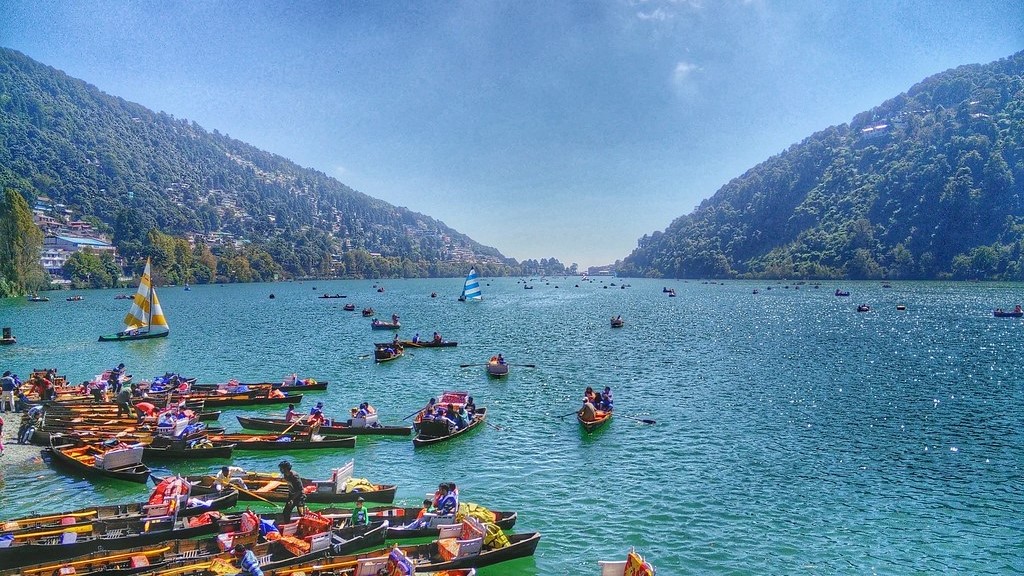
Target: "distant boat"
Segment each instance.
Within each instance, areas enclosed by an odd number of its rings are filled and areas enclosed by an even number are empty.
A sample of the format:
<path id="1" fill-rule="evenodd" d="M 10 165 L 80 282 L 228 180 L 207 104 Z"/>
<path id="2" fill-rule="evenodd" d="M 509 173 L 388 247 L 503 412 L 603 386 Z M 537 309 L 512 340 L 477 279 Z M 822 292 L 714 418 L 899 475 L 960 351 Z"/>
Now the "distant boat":
<path id="1" fill-rule="evenodd" d="M 471 268 L 471 269 L 465 280 L 463 291 L 459 298 L 460 301 L 475 300 L 477 301 L 482 300 L 482 295 L 475 268 Z"/>
<path id="2" fill-rule="evenodd" d="M 40 296 L 37 294 L 32 294 L 26 299 L 30 302 L 48 302 L 49 298 L 44 296 Z"/>
<path id="3" fill-rule="evenodd" d="M 619 316 L 611 318 L 610 323 L 612 328 L 620 328 L 624 326 L 624 320 Z"/>
<path id="4" fill-rule="evenodd" d="M 184 291 L 191 291 L 191 289 L 188 283 L 186 282 L 184 285 Z"/>
<path id="5" fill-rule="evenodd" d="M 152 285 L 151 262 L 148 258 L 137 292 L 134 296 L 132 306 L 124 319 L 125 329 L 115 334 L 99 336 L 99 342 L 136 340 L 166 337 L 169 333 L 169 327 L 159 302 L 155 289 Z"/>
<path id="6" fill-rule="evenodd" d="M 843 297 L 850 296 L 850 293 L 847 291 L 842 291 L 838 289 L 836 289 L 834 293 L 835 296 L 839 297 Z"/>
<path id="7" fill-rule="evenodd" d="M 84 297 L 80 295 L 74 295 L 66 298 L 66 301 L 72 302 L 75 301 L 80 301 L 84 300 Z"/>

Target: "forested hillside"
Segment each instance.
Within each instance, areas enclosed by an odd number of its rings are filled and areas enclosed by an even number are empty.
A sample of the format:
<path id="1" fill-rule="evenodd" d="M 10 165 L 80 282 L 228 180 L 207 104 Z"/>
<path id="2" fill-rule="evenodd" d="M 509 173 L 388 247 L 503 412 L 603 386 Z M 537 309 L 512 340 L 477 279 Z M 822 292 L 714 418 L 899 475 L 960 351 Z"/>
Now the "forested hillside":
<path id="1" fill-rule="evenodd" d="M 424 215 L 390 205 L 353 190 L 334 179 L 185 120 L 113 97 L 13 50 L 0 48 L 0 190 L 15 189 L 31 203 L 42 194 L 111 233 L 119 252 L 134 264 L 148 254 L 170 274 L 169 281 L 194 281 L 268 279 L 274 276 L 456 276 L 465 274 L 471 261 L 485 274 L 517 272 L 517 263 Z M 199 237 L 200 246 L 187 258 L 176 259 L 173 238 Z M 203 266 L 197 264 L 208 254 L 214 258 Z"/>
<path id="2" fill-rule="evenodd" d="M 1024 229 L 1024 56 L 1023 52 L 990 64 L 962 66 L 930 77 L 898 96 L 840 126 L 827 128 L 732 180 L 690 214 L 676 219 L 665 231 L 642 237 L 636 250 L 618 266 L 619 275 L 681 277 L 860 278 L 951 278 L 1024 279 L 1022 236 Z"/>

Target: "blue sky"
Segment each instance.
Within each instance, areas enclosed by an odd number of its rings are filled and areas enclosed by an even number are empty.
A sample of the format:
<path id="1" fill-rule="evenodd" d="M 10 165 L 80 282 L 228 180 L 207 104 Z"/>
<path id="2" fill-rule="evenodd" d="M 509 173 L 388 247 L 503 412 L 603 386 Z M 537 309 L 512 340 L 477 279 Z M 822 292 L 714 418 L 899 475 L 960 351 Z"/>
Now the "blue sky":
<path id="1" fill-rule="evenodd" d="M 610 263 L 629 254 L 641 236 L 663 228 L 749 168 L 826 126 L 844 123 L 926 77 L 961 64 L 986 63 L 1024 49 L 1024 2 L 679 0 L 401 2 L 373 1 L 307 2 L 131 2 L 0 0 L 0 43 L 97 86 L 100 90 L 221 132 L 327 173 L 361 192 L 432 216 L 515 259 L 554 257 L 584 266 Z"/>

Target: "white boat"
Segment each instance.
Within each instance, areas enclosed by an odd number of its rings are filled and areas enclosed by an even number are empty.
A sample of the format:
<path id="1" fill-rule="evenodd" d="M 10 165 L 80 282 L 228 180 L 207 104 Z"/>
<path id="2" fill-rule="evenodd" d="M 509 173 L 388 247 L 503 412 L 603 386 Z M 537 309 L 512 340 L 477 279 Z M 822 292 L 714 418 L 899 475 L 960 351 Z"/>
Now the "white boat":
<path id="1" fill-rule="evenodd" d="M 647 562 L 631 548 L 627 555 L 626 561 L 597 561 L 601 569 L 600 576 L 654 576 L 656 572 L 655 568 L 651 564 Z"/>
<path id="2" fill-rule="evenodd" d="M 99 342 L 136 340 L 166 337 L 169 333 L 169 326 L 161 308 L 155 289 L 152 284 L 151 263 L 148 259 L 137 291 L 134 296 L 132 306 L 124 320 L 125 329 L 115 334 L 99 336 Z"/>
<path id="3" fill-rule="evenodd" d="M 462 294 L 459 299 L 460 301 L 475 300 L 482 300 L 482 295 L 475 268 L 472 268 L 466 278 Z"/>

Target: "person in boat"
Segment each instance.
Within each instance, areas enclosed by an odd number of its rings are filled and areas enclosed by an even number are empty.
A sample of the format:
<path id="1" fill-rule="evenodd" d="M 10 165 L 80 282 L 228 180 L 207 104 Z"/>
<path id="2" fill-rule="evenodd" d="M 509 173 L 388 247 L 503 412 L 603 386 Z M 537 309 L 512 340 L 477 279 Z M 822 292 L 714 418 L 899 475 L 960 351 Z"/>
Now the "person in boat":
<path id="1" fill-rule="evenodd" d="M 1014 309 L 1014 313 L 1020 313 L 1022 312 L 1022 308 L 1020 304 L 1016 305 Z"/>
<path id="2" fill-rule="evenodd" d="M 286 422 L 291 423 L 297 420 L 298 416 L 295 411 L 295 404 L 289 404 L 286 412 L 284 418 Z"/>
<path id="3" fill-rule="evenodd" d="M 284 392 L 279 389 L 271 388 L 268 392 L 267 398 L 283 398 L 286 396 Z"/>
<path id="4" fill-rule="evenodd" d="M 391 320 L 392 318 L 392 324 L 396 324 L 397 325 L 399 321 L 399 316 L 396 314 L 392 314 Z"/>
<path id="5" fill-rule="evenodd" d="M 455 422 L 458 429 L 463 429 L 467 427 L 469 423 L 469 416 L 464 406 L 460 406 L 455 412 Z"/>
<path id="6" fill-rule="evenodd" d="M 580 416 L 584 422 L 592 422 L 596 420 L 596 408 L 589 398 L 584 397 L 582 406 L 579 411 Z"/>
<path id="7" fill-rule="evenodd" d="M 457 493 L 454 489 L 454 483 L 442 482 L 439 486 L 438 494 L 435 495 L 436 501 L 435 507 L 438 514 L 445 515 L 455 514 L 458 509 L 458 502 Z"/>
<path id="8" fill-rule="evenodd" d="M 232 554 L 238 562 L 238 566 L 240 570 L 235 576 L 264 576 L 263 572 L 258 559 L 253 551 L 242 544 L 236 544 L 232 550 Z"/>
<path id="9" fill-rule="evenodd" d="M 108 380 L 108 387 L 111 393 L 116 395 L 121 391 L 122 383 L 122 376 L 124 373 L 125 367 L 124 363 L 119 363 L 118 366 L 110 370 L 110 374 Z"/>
<path id="10" fill-rule="evenodd" d="M 411 341 L 414 343 L 419 343 L 419 334 L 417 333 L 415 333 Z"/>
<path id="11" fill-rule="evenodd" d="M 444 418 L 450 422 L 449 426 L 457 426 L 457 413 L 453 405 L 455 404 L 449 403 L 446 408 L 444 412 Z"/>
<path id="12" fill-rule="evenodd" d="M 432 397 L 422 411 L 422 418 L 427 419 L 432 419 L 436 402 L 436 398 Z"/>
<path id="13" fill-rule="evenodd" d="M 364 498 L 360 495 L 356 500 L 356 506 L 351 517 L 351 525 L 355 526 L 360 525 L 368 525 L 370 522 L 370 518 L 368 510 L 364 505 Z"/>
<path id="14" fill-rule="evenodd" d="M 471 419 L 475 413 L 476 409 L 475 403 L 472 396 L 469 396 L 465 405 L 464 406 L 465 411 L 467 412 Z"/>
<path id="15" fill-rule="evenodd" d="M 601 401 L 602 409 L 606 411 L 613 411 L 613 405 L 612 392 L 609 386 L 606 386 L 601 394 Z"/>
<path id="16" fill-rule="evenodd" d="M 280 462 L 278 466 L 282 476 L 288 485 L 288 497 L 282 515 L 282 523 L 290 523 L 292 511 L 297 508 L 301 513 L 305 513 L 305 495 L 301 480 L 293 470 L 290 462 L 285 460 Z"/>
<path id="17" fill-rule="evenodd" d="M 120 417 L 122 413 L 126 416 L 131 416 L 134 412 L 130 404 L 132 393 L 131 389 L 123 388 L 117 393 L 115 400 L 118 408 L 116 417 Z"/>
<path id="18" fill-rule="evenodd" d="M 584 393 L 585 398 L 596 405 L 596 400 L 598 396 L 595 392 L 591 386 L 587 386 L 585 390 L 585 395 Z"/>
<path id="19" fill-rule="evenodd" d="M 154 404 L 146 401 L 139 402 L 136 402 L 134 406 L 136 412 L 138 424 L 142 424 L 146 417 L 152 417 L 156 412 L 156 408 Z"/>
<path id="20" fill-rule="evenodd" d="M 433 342 L 438 344 L 443 342 L 441 341 L 443 341 L 441 336 L 436 330 L 433 334 Z"/>
<path id="21" fill-rule="evenodd" d="M 400 345 L 400 339 L 398 334 L 397 332 L 394 336 L 392 343 L 392 346 L 396 349 L 401 346 Z"/>
<path id="22" fill-rule="evenodd" d="M 239 477 L 245 475 L 245 471 L 243 468 L 234 466 L 223 466 L 215 477 L 215 486 L 218 491 L 222 491 L 232 486 L 236 486 L 244 489 L 248 489 L 243 479 Z"/>
<path id="23" fill-rule="evenodd" d="M 434 515 L 435 509 L 434 509 L 432 500 L 428 498 L 423 500 L 422 507 L 414 521 L 400 528 L 408 529 L 410 530 L 428 527 L 431 519 Z"/>
<path id="24" fill-rule="evenodd" d="M 316 405 L 310 410 L 310 416 L 313 416 L 314 414 L 321 413 L 322 415 L 323 407 L 323 403 L 322 401 L 318 401 Z"/>
<path id="25" fill-rule="evenodd" d="M 499 353 L 497 356 L 497 360 L 498 364 L 504 365 L 506 362 L 502 354 Z"/>
<path id="26" fill-rule="evenodd" d="M 313 410 L 308 418 L 309 432 L 311 438 L 318 433 L 320 428 L 326 421 L 325 417 L 322 410 L 322 402 L 318 402 L 318 407 Z"/>

